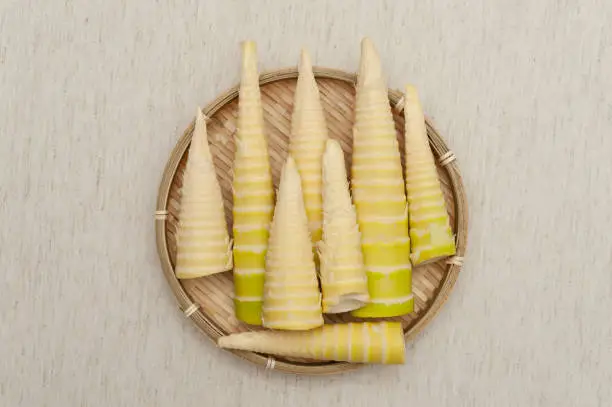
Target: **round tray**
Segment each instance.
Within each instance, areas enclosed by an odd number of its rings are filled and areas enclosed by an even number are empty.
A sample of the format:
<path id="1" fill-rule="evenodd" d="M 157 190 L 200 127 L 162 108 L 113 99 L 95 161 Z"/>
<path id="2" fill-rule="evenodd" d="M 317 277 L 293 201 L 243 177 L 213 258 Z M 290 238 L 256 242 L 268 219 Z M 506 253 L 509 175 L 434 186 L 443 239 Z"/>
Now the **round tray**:
<path id="1" fill-rule="evenodd" d="M 157 200 L 156 223 L 157 246 L 164 274 L 179 303 L 181 310 L 213 341 L 224 335 L 261 328 L 248 326 L 235 319 L 233 308 L 233 277 L 231 271 L 191 280 L 177 280 L 174 271 L 180 192 L 187 153 L 194 126 L 193 120 L 174 148 L 164 171 Z M 449 295 L 458 276 L 467 242 L 467 201 L 454 154 L 449 149 L 427 119 L 427 130 L 431 146 L 438 163 L 438 170 L 457 243 L 457 253 L 455 257 L 413 268 L 413 292 L 415 296 L 415 313 L 392 319 L 403 322 L 406 341 L 412 339 L 437 313 Z M 270 161 L 275 186 L 278 186 L 279 174 L 287 154 L 293 98 L 298 69 L 292 68 L 267 73 L 260 75 L 261 93 L 268 138 Z M 238 106 L 238 85 L 205 107 L 203 111 L 208 117 L 208 137 L 225 203 L 225 210 L 230 234 L 232 221 L 232 173 Z M 342 71 L 314 67 L 331 138 L 338 139 L 347 155 L 347 169 L 350 169 L 350 154 L 352 147 L 352 131 L 356 76 Z M 316 361 L 278 357 L 250 352 L 229 350 L 236 355 L 259 365 L 286 372 L 302 374 L 326 374 L 342 372 L 364 366 L 356 363 Z M 402 92 L 389 89 L 389 98 L 393 111 L 402 158 L 404 157 L 404 119 L 401 112 L 403 105 Z M 325 315 L 326 323 L 359 321 L 347 314 Z"/>

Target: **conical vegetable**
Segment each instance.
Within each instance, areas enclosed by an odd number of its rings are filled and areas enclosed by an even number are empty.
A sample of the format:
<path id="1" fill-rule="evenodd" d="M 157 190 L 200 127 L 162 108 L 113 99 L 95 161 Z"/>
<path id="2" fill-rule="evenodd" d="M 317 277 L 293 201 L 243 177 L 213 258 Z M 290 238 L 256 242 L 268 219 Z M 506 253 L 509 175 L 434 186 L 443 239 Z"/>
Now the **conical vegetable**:
<path id="1" fill-rule="evenodd" d="M 352 190 L 360 229 L 362 236 L 362 246 L 368 282 L 370 301 L 366 306 L 352 312 L 352 315 L 360 317 L 389 317 L 413 312 L 412 278 L 410 258 L 410 242 L 408 230 L 407 205 L 399 149 L 394 122 L 389 102 L 387 85 L 382 72 L 380 59 L 372 42 L 366 38 L 361 43 L 361 57 L 356 94 L 355 121 L 353 132 Z"/>
<path id="2" fill-rule="evenodd" d="M 404 111 L 405 121 L 406 180 L 411 242 L 411 260 L 413 265 L 434 261 L 439 258 L 454 255 L 456 251 L 455 242 L 433 155 L 428 140 L 423 111 L 416 88 L 411 85 L 406 86 Z"/>
<path id="3" fill-rule="evenodd" d="M 368 289 L 361 248 L 361 238 L 357 222 L 355 209 L 351 201 L 348 184 L 343 152 L 338 142 L 330 139 L 327 144 L 323 159 L 323 240 L 319 242 L 320 276 L 321 281 L 323 312 L 328 313 L 347 312 L 361 307 L 369 300 Z"/>
<path id="4" fill-rule="evenodd" d="M 177 251 L 175 272 L 178 279 L 187 279 L 200 277 L 226 271 L 232 268 L 231 244 L 225 219 L 224 207 L 220 188 L 213 163 L 208 143 L 206 122 L 201 110 L 198 109 L 183 180 L 177 239 Z"/>
<path id="5" fill-rule="evenodd" d="M 292 114 L 291 137 L 289 150 L 295 161 L 302 180 L 302 185 L 306 210 L 309 223 L 309 229 L 313 243 L 319 241 L 321 237 L 322 205 L 321 194 L 321 165 L 322 156 L 328 136 L 328 131 L 323 109 L 321 104 L 319 90 L 313 73 L 310 54 L 304 49 L 301 54 L 298 77 L 294 99 L 294 106 Z"/>
<path id="6" fill-rule="evenodd" d="M 218 345 L 222 348 L 243 350 L 275 355 L 323 360 L 345 361 L 359 363 L 403 364 L 405 360 L 405 344 L 401 322 L 363 322 L 341 324 L 325 325 L 320 328 L 302 332 L 282 332 L 264 331 L 239 333 L 219 338 Z"/>
<path id="7" fill-rule="evenodd" d="M 259 84 L 256 44 L 250 40 L 242 44 L 242 74 L 239 92 L 239 110 L 234 169 L 233 189 L 234 283 L 235 289 L 234 296 L 235 314 L 239 320 L 255 325 L 261 325 L 261 312 L 266 252 L 269 235 L 268 231 L 273 212 L 274 194 L 268 154 Z"/>
<path id="8" fill-rule="evenodd" d="M 277 200 L 270 232 L 270 236 L 266 262 L 266 272 L 264 286 L 264 299 L 262 317 L 263 325 L 269 328 L 291 330 L 303 330 L 315 328 L 323 324 L 320 295 L 306 213 L 303 200 L 301 182 L 294 160 L 289 156 L 282 171 Z"/>

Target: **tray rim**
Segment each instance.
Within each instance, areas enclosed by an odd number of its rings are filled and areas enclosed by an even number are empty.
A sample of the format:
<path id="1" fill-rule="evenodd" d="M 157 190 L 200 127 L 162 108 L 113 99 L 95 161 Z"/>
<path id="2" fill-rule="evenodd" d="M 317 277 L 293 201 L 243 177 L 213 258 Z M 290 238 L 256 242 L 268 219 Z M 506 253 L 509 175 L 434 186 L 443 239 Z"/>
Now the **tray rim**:
<path id="1" fill-rule="evenodd" d="M 192 119 L 172 150 L 163 171 L 156 202 L 155 221 L 156 245 L 163 273 L 178 303 L 179 308 L 216 347 L 217 338 L 227 335 L 212 322 L 208 320 L 200 308 L 189 296 L 175 275 L 168 251 L 166 232 L 167 206 L 172 183 L 181 160 L 189 146 L 196 119 Z M 449 149 L 444 139 L 440 136 L 430 118 L 426 116 L 426 124 L 429 141 L 433 151 L 439 157 L 452 155 L 453 159 L 443 166 L 450 178 L 456 214 L 455 223 L 457 250 L 456 257 L 463 259 L 466 253 L 468 230 L 468 204 L 461 174 L 455 156 Z M 327 375 L 353 371 L 367 365 L 358 363 L 327 361 L 316 363 L 299 363 L 280 360 L 254 352 L 224 349 L 240 358 L 266 368 L 294 374 L 317 375 Z M 407 343 L 412 340 L 437 316 L 448 299 L 455 285 L 462 267 L 462 261 L 457 264 L 449 264 L 446 275 L 427 311 L 404 333 L 404 339 Z M 204 114 L 211 117 L 225 105 L 238 97 L 239 84 L 236 84 L 209 103 L 202 109 Z M 317 66 L 313 66 L 313 71 L 316 78 L 333 79 L 356 84 L 357 74 L 337 69 Z M 297 78 L 298 74 L 297 66 L 262 72 L 259 76 L 260 86 L 273 82 Z M 393 106 L 398 107 L 402 102 L 403 92 L 389 88 L 389 99 Z"/>

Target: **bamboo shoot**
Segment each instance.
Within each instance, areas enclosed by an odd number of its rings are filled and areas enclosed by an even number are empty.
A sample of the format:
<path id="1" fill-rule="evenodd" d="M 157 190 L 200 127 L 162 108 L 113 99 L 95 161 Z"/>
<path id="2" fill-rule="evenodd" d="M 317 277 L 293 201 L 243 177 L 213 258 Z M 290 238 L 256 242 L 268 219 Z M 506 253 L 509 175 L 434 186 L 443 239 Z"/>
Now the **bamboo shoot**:
<path id="1" fill-rule="evenodd" d="M 270 231 L 270 235 L 266 260 L 266 271 L 264 285 L 264 299 L 262 311 L 262 320 L 265 327 L 276 329 L 295 330 L 303 330 L 315 328 L 323 324 L 320 295 L 306 213 L 304 204 L 300 177 L 293 158 L 289 156 L 282 171 L 277 200 Z"/>
<path id="2" fill-rule="evenodd" d="M 298 78 L 295 92 L 291 126 L 290 153 L 295 160 L 301 178 L 305 205 L 309 223 L 309 230 L 314 244 L 321 239 L 322 208 L 321 189 L 321 177 L 322 155 L 325 148 L 325 143 L 328 138 L 328 131 L 323 109 L 321 103 L 319 91 L 313 72 L 309 53 L 304 49 L 301 53 Z"/>
<path id="3" fill-rule="evenodd" d="M 327 144 L 323 159 L 323 240 L 319 242 L 318 248 L 319 252 L 323 311 L 327 313 L 347 312 L 361 307 L 369 300 L 368 289 L 361 248 L 361 238 L 357 222 L 355 209 L 351 201 L 343 152 L 338 142 L 330 139 Z"/>
<path id="4" fill-rule="evenodd" d="M 195 125 L 191 142 L 181 190 L 181 202 L 177 240 L 177 251 L 175 272 L 178 279 L 191 279 L 226 271 L 232 269 L 231 243 L 228 233 L 221 192 L 208 143 L 206 122 L 202 111 L 198 107 L 196 115 Z"/>
<path id="5" fill-rule="evenodd" d="M 406 86 L 404 111 L 405 119 L 406 180 L 411 243 L 411 260 L 413 265 L 422 264 L 455 254 L 456 250 L 454 238 L 433 155 L 428 140 L 423 112 L 417 90 L 413 85 Z"/>
<path id="6" fill-rule="evenodd" d="M 361 57 L 356 94 L 355 119 L 353 134 L 352 190 L 360 229 L 362 234 L 362 246 L 370 299 L 367 305 L 351 313 L 358 317 L 390 317 L 413 312 L 412 277 L 406 198 L 399 149 L 393 117 L 391 112 L 386 81 L 383 76 L 380 58 L 371 40 L 364 38 L 361 45 Z"/>
<path id="7" fill-rule="evenodd" d="M 358 363 L 403 364 L 405 360 L 405 342 L 401 322 L 363 322 L 358 323 L 332 324 L 308 331 L 300 332 L 284 332 L 264 331 L 239 333 L 219 338 L 218 346 L 222 348 L 242 350 L 274 355 L 322 360 L 344 361 Z"/>
<path id="8" fill-rule="evenodd" d="M 263 291 L 265 260 L 269 235 L 268 231 L 273 212 L 274 196 L 268 153 L 258 75 L 256 43 L 247 40 L 242 46 L 242 57 L 241 80 L 239 92 L 239 109 L 234 168 L 233 190 L 234 282 L 234 303 L 236 316 L 239 320 L 254 325 L 261 325 L 261 310 L 263 298 Z"/>

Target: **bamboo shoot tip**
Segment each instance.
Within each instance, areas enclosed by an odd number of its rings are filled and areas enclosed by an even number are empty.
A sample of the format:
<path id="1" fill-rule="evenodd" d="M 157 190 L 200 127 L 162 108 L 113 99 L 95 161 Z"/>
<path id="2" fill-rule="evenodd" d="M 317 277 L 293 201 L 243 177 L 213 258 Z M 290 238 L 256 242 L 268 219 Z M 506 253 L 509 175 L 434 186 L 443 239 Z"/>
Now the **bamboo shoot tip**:
<path id="1" fill-rule="evenodd" d="M 205 124 L 204 116 L 202 110 L 203 109 L 199 106 L 198 105 L 196 112 L 196 118 L 197 122 L 201 123 L 204 122 Z"/>
<path id="2" fill-rule="evenodd" d="M 407 84 L 405 87 L 405 98 L 408 99 L 412 99 L 417 100 L 419 96 L 417 88 L 412 84 Z"/>
<path id="3" fill-rule="evenodd" d="M 306 69 L 310 69 L 310 71 L 312 67 L 310 54 L 306 48 L 302 48 L 301 51 L 300 58 L 299 71 L 301 72 L 305 70 Z"/>
<path id="4" fill-rule="evenodd" d="M 373 42 L 370 37 L 364 36 L 361 41 L 361 43 L 362 47 L 371 46 L 373 46 Z"/>
<path id="5" fill-rule="evenodd" d="M 361 51 L 364 56 L 372 57 L 373 56 L 377 54 L 376 48 L 373 41 L 368 37 L 364 37 L 361 42 Z"/>
<path id="6" fill-rule="evenodd" d="M 324 156 L 326 157 L 330 157 L 338 156 L 339 153 L 343 155 L 342 149 L 338 141 L 333 139 L 328 139 L 326 142 L 326 148 L 325 146 Z"/>
<path id="7" fill-rule="evenodd" d="M 242 47 L 243 51 L 255 51 L 256 49 L 256 45 L 255 41 L 251 40 L 244 40 L 242 43 Z"/>
<path id="8" fill-rule="evenodd" d="M 285 170 L 283 171 L 291 171 L 296 168 L 295 163 L 295 161 L 292 155 L 288 155 L 286 161 L 285 166 Z"/>

